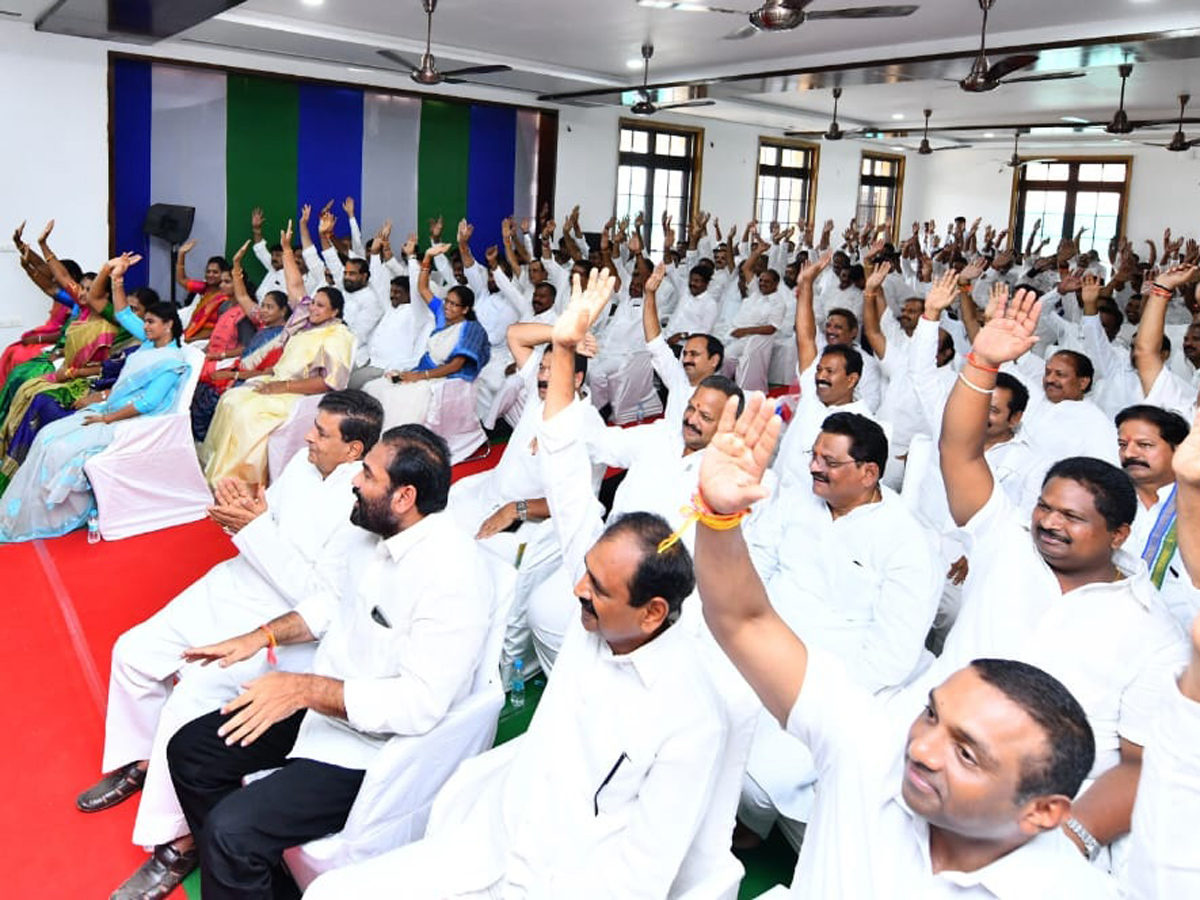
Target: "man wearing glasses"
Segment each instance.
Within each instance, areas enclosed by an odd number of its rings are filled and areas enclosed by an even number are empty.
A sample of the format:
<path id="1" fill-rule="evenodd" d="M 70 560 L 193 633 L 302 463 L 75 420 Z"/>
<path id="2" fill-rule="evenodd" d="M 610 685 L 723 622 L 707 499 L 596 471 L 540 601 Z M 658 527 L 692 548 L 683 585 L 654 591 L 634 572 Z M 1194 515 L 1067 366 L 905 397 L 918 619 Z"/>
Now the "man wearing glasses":
<path id="1" fill-rule="evenodd" d="M 752 560 L 780 616 L 802 638 L 839 656 L 857 683 L 873 692 L 905 683 L 923 659 L 924 641 L 937 609 L 943 572 L 929 531 L 912 515 L 896 493 L 881 483 L 888 457 L 888 441 L 879 423 L 853 412 L 837 412 L 826 417 L 807 457 L 812 488 L 785 484 L 747 530 Z M 805 820 L 811 799 L 812 765 L 807 749 L 764 714 L 756 734 L 739 816 L 745 828 L 764 838 L 780 814 L 785 833 L 793 834 L 790 824 Z"/>

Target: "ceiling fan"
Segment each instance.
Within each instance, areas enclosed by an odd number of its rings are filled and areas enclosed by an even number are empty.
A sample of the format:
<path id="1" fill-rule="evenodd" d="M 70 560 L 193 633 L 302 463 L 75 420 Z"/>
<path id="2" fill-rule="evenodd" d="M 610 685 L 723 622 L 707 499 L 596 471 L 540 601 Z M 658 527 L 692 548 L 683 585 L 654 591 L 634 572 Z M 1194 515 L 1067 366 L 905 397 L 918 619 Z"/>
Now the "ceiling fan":
<path id="1" fill-rule="evenodd" d="M 931 153 L 951 150 L 968 149 L 971 145 L 964 144 L 952 146 L 940 147 L 935 148 L 931 146 L 928 137 L 929 122 L 932 112 L 931 108 L 923 110 L 924 118 L 924 127 L 922 139 L 917 150 L 918 155 L 933 155 Z"/>
<path id="2" fill-rule="evenodd" d="M 1037 54 L 1019 54 L 1005 57 L 990 66 L 986 54 L 986 34 L 988 14 L 997 0 L 977 0 L 983 12 L 983 22 L 981 34 L 981 48 L 968 75 L 958 83 L 964 91 L 976 93 L 991 91 L 1004 84 L 1072 79 L 1084 77 L 1086 73 L 1080 72 L 1067 72 L 1025 76 L 1014 78 L 1006 77 L 1014 72 L 1034 64 L 1038 59 Z"/>
<path id="3" fill-rule="evenodd" d="M 1031 157 L 1022 159 L 1019 153 L 1019 142 L 1022 135 L 1030 133 L 1031 129 L 1027 127 L 1022 127 L 1014 130 L 1014 137 L 1013 152 L 1010 158 L 999 171 L 1002 173 L 1004 167 L 1010 168 L 1016 170 L 1024 167 L 1029 164 L 1047 159 L 1053 159 L 1053 157 Z"/>
<path id="4" fill-rule="evenodd" d="M 1194 147 L 1200 146 L 1200 138 L 1188 139 L 1183 130 L 1183 124 L 1186 107 L 1191 98 L 1189 94 L 1183 93 L 1179 95 L 1180 109 L 1178 124 L 1178 129 L 1172 137 L 1169 143 L 1165 144 L 1142 142 L 1148 146 L 1162 147 L 1172 152 L 1183 152 Z"/>
<path id="5" fill-rule="evenodd" d="M 641 47 L 641 53 L 643 61 L 643 85 L 636 90 L 641 99 L 630 106 L 630 112 L 635 115 L 644 116 L 654 115 L 658 111 L 674 109 L 707 106 L 714 105 L 716 101 L 704 99 L 686 101 L 657 105 L 651 101 L 648 89 L 648 71 L 649 63 L 654 51 L 653 45 L 646 41 Z"/>
<path id="6" fill-rule="evenodd" d="M 412 80 L 422 85 L 433 86 L 443 83 L 460 83 L 465 80 L 460 76 L 475 75 L 512 71 L 509 65 L 485 65 L 466 67 L 442 72 L 437 69 L 435 59 L 431 51 L 432 19 L 437 6 L 437 0 L 421 0 L 427 17 L 427 26 L 426 47 L 418 66 L 391 49 L 381 49 L 377 51 L 379 55 L 409 70 Z"/>
<path id="7" fill-rule="evenodd" d="M 826 131 L 786 131 L 784 136 L 795 137 L 821 138 L 830 141 L 839 141 L 846 137 L 855 138 L 863 137 L 867 138 L 880 136 L 880 132 L 876 129 L 866 128 L 856 129 L 852 131 L 844 131 L 839 125 L 837 118 L 839 100 L 842 95 L 842 87 L 833 87 L 832 92 L 834 100 L 833 115 L 831 123 Z"/>
<path id="8" fill-rule="evenodd" d="M 1106 133 L 1122 135 L 1132 133 L 1134 126 L 1130 121 L 1124 109 L 1126 83 L 1133 70 L 1133 63 L 1122 63 L 1118 69 L 1121 79 L 1121 86 L 1119 106 L 1112 119 L 1105 127 Z"/>
<path id="9" fill-rule="evenodd" d="M 761 7 L 752 11 L 741 10 L 690 2 L 672 2 L 668 0 L 637 0 L 639 5 L 651 8 L 687 11 L 704 11 L 748 17 L 749 23 L 727 35 L 725 39 L 745 39 L 761 32 L 780 32 L 793 30 L 808 20 L 831 19 L 852 19 L 902 17 L 910 15 L 918 9 L 918 5 L 894 5 L 807 11 L 813 0 L 766 0 Z"/>

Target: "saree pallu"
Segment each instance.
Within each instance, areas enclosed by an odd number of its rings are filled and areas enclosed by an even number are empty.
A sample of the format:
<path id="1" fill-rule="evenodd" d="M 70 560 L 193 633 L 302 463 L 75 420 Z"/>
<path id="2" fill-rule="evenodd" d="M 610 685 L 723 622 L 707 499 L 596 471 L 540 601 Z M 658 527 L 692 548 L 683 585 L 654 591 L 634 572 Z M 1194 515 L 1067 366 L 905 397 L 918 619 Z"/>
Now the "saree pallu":
<path id="1" fill-rule="evenodd" d="M 184 333 L 184 341 L 194 341 L 205 328 L 215 328 L 224 304 L 230 299 L 227 294 L 215 289 L 206 289 L 202 296 L 196 302 L 196 308 Z"/>
<path id="2" fill-rule="evenodd" d="M 233 369 L 217 370 L 232 373 L 235 377 L 216 379 L 211 376 L 206 380 L 203 373 L 194 393 L 190 412 L 193 438 L 199 443 L 205 440 L 218 402 L 226 390 L 249 377 L 254 377 L 256 370 L 268 369 L 275 365 L 282 355 L 284 347 L 283 340 L 285 335 L 282 325 L 257 331 Z"/>
<path id="3" fill-rule="evenodd" d="M 304 395 L 294 393 L 280 394 L 263 394 L 249 385 L 232 388 L 221 396 L 199 455 L 206 480 L 213 485 L 222 478 L 236 474 L 248 482 L 267 484 L 267 442 L 271 434 L 286 421 L 294 406 Z M 293 335 L 288 341 L 272 375 L 253 383 L 291 381 L 320 376 L 330 390 L 345 389 L 353 364 L 352 353 L 355 337 L 339 319 Z"/>
<path id="4" fill-rule="evenodd" d="M 88 416 L 111 412 L 133 405 L 145 416 L 170 410 L 188 366 L 178 348 L 171 346 L 151 349 L 132 355 L 107 401 L 87 407 L 42 427 L 32 444 L 25 462 L 13 478 L 0 505 L 0 541 L 19 541 L 62 535 L 83 525 L 95 501 L 83 467 L 88 459 L 108 446 L 124 423 L 84 425 Z"/>

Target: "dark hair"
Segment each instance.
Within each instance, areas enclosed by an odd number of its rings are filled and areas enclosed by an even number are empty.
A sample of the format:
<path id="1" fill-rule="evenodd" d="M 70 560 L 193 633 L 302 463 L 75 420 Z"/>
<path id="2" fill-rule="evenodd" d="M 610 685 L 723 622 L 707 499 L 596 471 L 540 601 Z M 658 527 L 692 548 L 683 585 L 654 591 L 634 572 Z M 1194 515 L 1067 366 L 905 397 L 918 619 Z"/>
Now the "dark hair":
<path id="1" fill-rule="evenodd" d="M 706 343 L 706 354 L 710 357 L 717 356 L 718 358 L 716 369 L 719 371 L 723 367 L 725 356 L 725 348 L 723 343 L 719 338 L 707 333 L 698 332 L 687 335 L 685 342 L 698 338 L 703 338 Z"/>
<path id="2" fill-rule="evenodd" d="M 447 290 L 447 296 L 454 295 L 461 304 L 466 308 L 465 317 L 467 320 L 476 321 L 476 316 L 474 311 L 475 297 L 474 293 L 470 288 L 463 285 L 454 285 Z"/>
<path id="3" fill-rule="evenodd" d="M 62 258 L 58 261 L 66 269 L 72 280 L 78 283 L 82 281 L 84 274 L 80 266 L 75 260 L 67 258 Z"/>
<path id="4" fill-rule="evenodd" d="M 695 589 L 695 577 L 691 556 L 683 542 L 679 540 L 663 551 L 659 551 L 660 544 L 673 533 L 664 517 L 646 512 L 630 512 L 609 523 L 600 537 L 601 541 L 623 535 L 630 535 L 638 544 L 642 557 L 628 585 L 630 607 L 642 607 L 655 597 L 661 597 L 669 605 L 668 621 L 674 622 L 678 617 L 683 601 Z"/>
<path id="5" fill-rule="evenodd" d="M 146 314 L 154 316 L 162 321 L 170 324 L 172 337 L 177 345 L 181 346 L 180 339 L 184 330 L 177 308 L 172 303 L 159 301 L 144 308 Z"/>
<path id="6" fill-rule="evenodd" d="M 842 357 L 847 375 L 862 375 L 864 365 L 861 353 L 855 348 L 848 344 L 828 344 L 821 353 L 822 357 L 829 355 Z"/>
<path id="7" fill-rule="evenodd" d="M 859 322 L 858 318 L 854 312 L 848 309 L 840 307 L 837 307 L 826 311 L 826 319 L 836 315 L 845 319 L 851 329 L 857 332 L 859 328 Z"/>
<path id="8" fill-rule="evenodd" d="M 995 388 L 1007 390 L 1010 394 L 1009 407 L 1010 419 L 1012 414 L 1019 412 L 1024 412 L 1027 408 L 1029 400 L 1029 391 L 1019 379 L 1007 372 L 1000 372 L 997 376 Z"/>
<path id="9" fill-rule="evenodd" d="M 940 354 L 949 351 L 950 355 L 948 361 L 954 358 L 956 350 L 953 339 L 949 332 L 944 329 L 939 329 L 939 337 L 937 349 L 937 353 Z"/>
<path id="10" fill-rule="evenodd" d="M 1190 427 L 1186 419 L 1177 413 L 1158 406 L 1146 404 L 1131 405 L 1120 411 L 1115 418 L 1115 423 L 1118 429 L 1125 422 L 1131 420 L 1147 422 L 1157 427 L 1161 436 L 1173 449 L 1178 447 L 1186 438 L 1190 431 Z"/>
<path id="11" fill-rule="evenodd" d="M 1064 478 L 1076 481 L 1093 495 L 1096 508 L 1104 519 L 1109 532 L 1132 523 L 1136 514 L 1138 501 L 1134 484 L 1126 472 L 1110 463 L 1092 457 L 1076 456 L 1060 460 L 1049 469 L 1042 483 L 1043 488 L 1052 478 Z"/>
<path id="12" fill-rule="evenodd" d="M 706 377 L 698 384 L 696 388 L 707 388 L 722 392 L 727 398 L 735 395 L 738 399 L 737 413 L 740 416 L 744 408 L 745 402 L 744 392 L 731 378 L 718 374 L 713 374 Z"/>
<path id="13" fill-rule="evenodd" d="M 451 478 L 450 452 L 446 440 L 421 424 L 405 424 L 388 429 L 381 436 L 380 441 L 394 451 L 387 468 L 389 479 L 393 491 L 406 485 L 412 486 L 417 492 L 416 508 L 423 516 L 440 511 L 446 508 Z"/>
<path id="14" fill-rule="evenodd" d="M 406 275 L 402 275 L 391 278 L 390 285 L 394 287 L 401 287 L 405 293 L 411 295 L 411 289 L 409 277 Z"/>
<path id="15" fill-rule="evenodd" d="M 268 251 L 272 254 L 282 252 L 282 244 L 279 242 L 272 242 L 268 247 Z"/>
<path id="16" fill-rule="evenodd" d="M 1041 669 L 1023 662 L 995 659 L 976 659 L 969 664 L 984 682 L 993 686 L 1025 711 L 1041 728 L 1045 735 L 1046 752 L 1039 757 L 1027 756 L 1021 761 L 1021 774 L 1014 803 L 1021 804 L 1034 797 L 1059 794 L 1073 799 L 1093 766 L 1095 757 L 1094 736 L 1086 714 L 1077 700 L 1061 682 Z"/>
<path id="17" fill-rule="evenodd" d="M 264 295 L 263 300 L 270 298 L 284 313 L 285 319 L 291 316 L 291 307 L 287 296 L 285 292 L 278 290 L 271 290 Z"/>
<path id="18" fill-rule="evenodd" d="M 221 272 L 231 271 L 231 265 L 227 259 L 223 256 L 213 256 L 208 259 L 206 265 L 216 264 Z"/>
<path id="19" fill-rule="evenodd" d="M 340 417 L 339 430 L 341 438 L 344 442 L 358 441 L 362 443 L 364 456 L 380 438 L 384 415 L 381 403 L 374 397 L 361 390 L 336 390 L 324 394 L 319 402 L 318 409 Z"/>
<path id="20" fill-rule="evenodd" d="M 367 280 L 369 281 L 370 273 L 368 262 L 360 257 L 350 257 L 346 262 L 347 267 L 351 263 L 357 264 L 359 268 L 359 273 L 365 275 Z"/>
<path id="21" fill-rule="evenodd" d="M 161 302 L 161 298 L 157 291 L 147 286 L 137 288 L 133 292 L 133 296 L 136 297 L 144 310 L 151 306 Z"/>
<path id="22" fill-rule="evenodd" d="M 335 313 L 336 317 L 342 318 L 345 303 L 343 293 L 335 287 L 329 286 L 324 286 L 317 289 L 316 293 L 325 293 Z"/>
<path id="23" fill-rule="evenodd" d="M 706 285 L 710 283 L 715 271 L 709 266 L 702 264 L 696 264 L 689 270 L 689 278 L 692 276 L 698 276 L 702 278 Z"/>
<path id="24" fill-rule="evenodd" d="M 839 412 L 829 415 L 822 424 L 821 431 L 825 433 L 847 436 L 851 439 L 849 454 L 856 463 L 876 463 L 881 479 L 888 460 L 888 440 L 882 428 L 877 422 L 857 413 Z"/>
<path id="25" fill-rule="evenodd" d="M 852 282 L 856 282 L 865 279 L 865 268 L 860 264 L 853 264 L 848 267 L 848 277 Z"/>
<path id="26" fill-rule="evenodd" d="M 550 291 L 552 299 L 557 297 L 557 288 L 551 281 L 547 280 L 539 283 L 534 287 L 534 290 L 546 289 Z"/>
<path id="27" fill-rule="evenodd" d="M 577 375 L 582 375 L 586 376 L 588 369 L 588 357 L 576 352 L 574 355 L 574 373 Z"/>
<path id="28" fill-rule="evenodd" d="M 1094 384 L 1095 378 L 1094 367 L 1089 357 L 1076 351 L 1067 349 L 1059 349 L 1050 357 L 1065 356 L 1071 360 L 1077 378 L 1089 378 L 1088 386 L 1082 392 L 1086 395 Z"/>

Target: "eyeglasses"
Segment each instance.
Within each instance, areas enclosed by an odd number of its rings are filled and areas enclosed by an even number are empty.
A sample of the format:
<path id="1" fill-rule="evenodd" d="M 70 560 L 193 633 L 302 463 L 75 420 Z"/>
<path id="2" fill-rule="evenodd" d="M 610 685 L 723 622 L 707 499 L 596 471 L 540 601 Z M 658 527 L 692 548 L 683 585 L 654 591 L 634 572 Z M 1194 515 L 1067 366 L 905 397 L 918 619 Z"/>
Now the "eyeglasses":
<path id="1" fill-rule="evenodd" d="M 836 470 L 848 465 L 861 465 L 862 463 L 853 459 L 839 460 L 832 459 L 827 456 L 817 456 L 813 450 L 803 451 L 810 461 L 815 459 L 819 461 L 823 467 L 832 470 Z"/>

